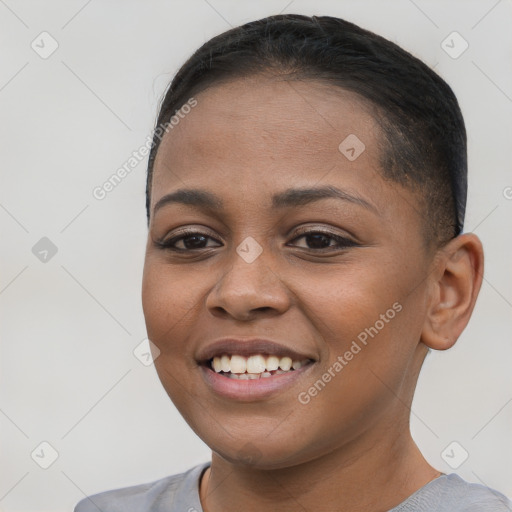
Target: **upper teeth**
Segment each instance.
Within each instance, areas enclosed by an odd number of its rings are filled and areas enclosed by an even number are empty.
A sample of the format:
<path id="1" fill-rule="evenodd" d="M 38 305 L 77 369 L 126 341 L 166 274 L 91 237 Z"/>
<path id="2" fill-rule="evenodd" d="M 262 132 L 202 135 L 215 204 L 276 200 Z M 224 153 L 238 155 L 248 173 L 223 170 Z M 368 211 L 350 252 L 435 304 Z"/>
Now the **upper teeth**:
<path id="1" fill-rule="evenodd" d="M 229 372 L 239 374 L 247 373 L 254 374 L 279 370 L 288 371 L 292 368 L 295 370 L 300 368 L 308 362 L 308 360 L 294 361 L 289 357 L 279 357 L 274 355 L 266 356 L 258 354 L 247 357 L 240 355 L 229 355 L 225 354 L 220 357 L 214 357 L 211 363 L 211 365 L 215 372 Z"/>

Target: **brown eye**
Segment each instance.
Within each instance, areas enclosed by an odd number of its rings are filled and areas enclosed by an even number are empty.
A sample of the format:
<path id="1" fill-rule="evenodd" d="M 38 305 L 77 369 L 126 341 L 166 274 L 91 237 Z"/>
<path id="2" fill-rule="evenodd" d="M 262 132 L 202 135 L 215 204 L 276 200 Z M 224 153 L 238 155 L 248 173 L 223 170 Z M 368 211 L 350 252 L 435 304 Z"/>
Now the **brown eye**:
<path id="1" fill-rule="evenodd" d="M 302 234 L 294 239 L 295 242 L 304 238 L 304 243 L 302 246 L 296 245 L 297 247 L 314 250 L 337 249 L 341 249 L 356 246 L 357 244 L 353 241 L 347 238 L 331 233 L 319 231 L 309 231 Z"/>
<path id="2" fill-rule="evenodd" d="M 333 238 L 329 236 L 322 233 L 312 233 L 302 237 L 305 238 L 307 244 L 309 248 L 316 249 L 321 249 L 330 246 Z"/>
<path id="3" fill-rule="evenodd" d="M 166 240 L 156 242 L 159 247 L 170 250 L 179 251 L 185 251 L 202 249 L 221 246 L 220 242 L 209 236 L 204 233 L 193 231 L 188 231 Z M 216 245 L 208 245 L 208 241 L 213 241 Z"/>
<path id="4" fill-rule="evenodd" d="M 188 235 L 190 236 L 182 237 L 177 240 L 174 246 L 178 248 L 176 244 L 183 243 L 183 247 L 180 249 L 193 249 L 204 248 L 207 243 L 208 237 L 201 235 Z"/>

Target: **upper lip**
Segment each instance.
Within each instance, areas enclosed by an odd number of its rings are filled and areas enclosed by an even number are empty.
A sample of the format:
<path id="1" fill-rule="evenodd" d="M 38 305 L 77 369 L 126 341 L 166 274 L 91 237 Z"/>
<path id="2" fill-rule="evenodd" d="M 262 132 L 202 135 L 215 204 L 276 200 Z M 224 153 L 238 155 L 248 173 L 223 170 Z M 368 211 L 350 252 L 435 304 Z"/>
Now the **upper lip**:
<path id="1" fill-rule="evenodd" d="M 206 363 L 214 357 L 226 354 L 231 355 L 237 354 L 238 355 L 249 356 L 257 354 L 261 354 L 274 355 L 282 357 L 289 357 L 295 361 L 302 361 L 306 359 L 310 359 L 314 360 L 313 356 L 303 353 L 297 351 L 280 343 L 266 339 L 260 338 L 222 338 L 209 343 L 199 350 L 197 357 L 197 361 L 201 363 Z"/>

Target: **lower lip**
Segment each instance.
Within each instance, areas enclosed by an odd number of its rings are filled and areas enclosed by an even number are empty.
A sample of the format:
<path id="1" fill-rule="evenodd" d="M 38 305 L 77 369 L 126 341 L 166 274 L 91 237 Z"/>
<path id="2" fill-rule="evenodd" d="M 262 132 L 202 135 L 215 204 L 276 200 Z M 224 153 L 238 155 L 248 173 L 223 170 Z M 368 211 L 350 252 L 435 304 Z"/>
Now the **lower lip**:
<path id="1" fill-rule="evenodd" d="M 200 366 L 201 373 L 208 386 L 217 394 L 230 399 L 244 401 L 253 401 L 267 398 L 292 386 L 298 382 L 310 369 L 314 363 L 309 363 L 299 369 L 265 378 L 245 380 L 240 380 L 227 377 L 220 374 L 205 366 Z"/>

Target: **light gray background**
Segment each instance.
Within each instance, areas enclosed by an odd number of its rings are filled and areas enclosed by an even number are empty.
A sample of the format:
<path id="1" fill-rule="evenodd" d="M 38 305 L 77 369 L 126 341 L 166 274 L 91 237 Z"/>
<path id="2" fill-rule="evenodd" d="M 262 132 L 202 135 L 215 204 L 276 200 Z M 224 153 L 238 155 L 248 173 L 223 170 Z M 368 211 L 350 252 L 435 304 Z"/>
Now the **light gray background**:
<path id="1" fill-rule="evenodd" d="M 482 239 L 486 253 L 485 279 L 473 319 L 453 350 L 428 356 L 411 413 L 413 434 L 428 460 L 441 471 L 452 471 L 440 454 L 451 442 L 458 442 L 451 458 L 461 458 L 461 446 L 470 456 L 456 471 L 466 480 L 484 483 L 512 496 L 512 385 L 511 359 L 512 257 L 512 184 L 510 147 L 512 128 L 512 2 L 503 0 L 281 1 L 189 0 L 184 1 L 100 0 L 35 1 L 0 0 L 0 127 L 2 184 L 0 191 L 1 255 L 0 283 L 1 373 L 0 398 L 1 461 L 0 466 L 0 511 L 67 511 L 85 494 L 148 481 L 179 472 L 208 459 L 209 449 L 189 430 L 162 389 L 152 366 L 144 366 L 131 352 L 145 338 L 140 289 L 146 231 L 144 201 L 146 160 L 138 165 L 102 202 L 93 197 L 92 190 L 103 183 L 144 143 L 154 123 L 158 100 L 177 67 L 207 38 L 246 21 L 281 12 L 336 15 L 355 22 L 394 41 L 426 61 L 450 83 L 460 101 L 469 134 L 470 188 L 465 231 L 475 231 Z M 43 440 L 51 444 L 60 456 L 45 471 L 30 456 Z M 457 60 L 449 56 L 440 45 L 451 32 L 457 31 L 470 45 Z M 43 30 L 49 32 L 60 47 L 44 60 L 30 46 Z M 31 250 L 42 237 L 48 237 L 59 249 L 45 264 Z M 36 450 L 40 461 L 51 456 L 48 447 Z"/>

